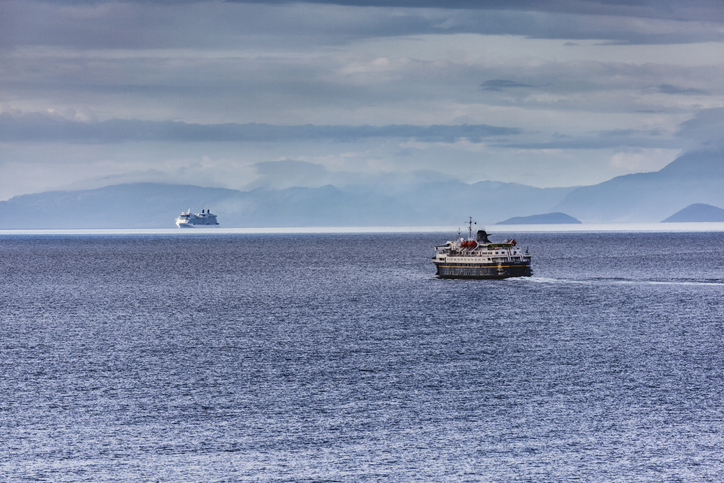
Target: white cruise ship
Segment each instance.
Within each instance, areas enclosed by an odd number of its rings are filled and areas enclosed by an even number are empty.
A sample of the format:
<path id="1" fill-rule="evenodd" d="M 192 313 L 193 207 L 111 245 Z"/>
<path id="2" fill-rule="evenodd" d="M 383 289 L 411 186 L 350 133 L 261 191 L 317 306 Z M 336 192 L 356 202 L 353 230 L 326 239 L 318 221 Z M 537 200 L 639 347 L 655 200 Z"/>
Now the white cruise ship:
<path id="1" fill-rule="evenodd" d="M 176 220 L 176 223 L 179 228 L 205 227 L 214 226 L 218 226 L 217 217 L 208 210 L 204 210 L 200 213 L 192 214 L 189 209 L 186 213 L 182 213 Z"/>

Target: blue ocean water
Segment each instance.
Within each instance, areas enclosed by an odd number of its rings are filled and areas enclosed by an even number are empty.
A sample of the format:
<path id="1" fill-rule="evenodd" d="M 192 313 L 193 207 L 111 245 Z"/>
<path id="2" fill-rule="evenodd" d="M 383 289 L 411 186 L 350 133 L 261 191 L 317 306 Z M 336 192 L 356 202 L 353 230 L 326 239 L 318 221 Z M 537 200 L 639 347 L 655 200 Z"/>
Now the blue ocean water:
<path id="1" fill-rule="evenodd" d="M 0 481 L 601 481 L 723 481 L 724 473 L 724 233 L 519 233 L 514 237 L 532 253 L 534 277 L 498 281 L 436 279 L 431 248 L 451 238 L 443 234 L 135 235 L 130 236 L 28 235 L 0 236 Z"/>

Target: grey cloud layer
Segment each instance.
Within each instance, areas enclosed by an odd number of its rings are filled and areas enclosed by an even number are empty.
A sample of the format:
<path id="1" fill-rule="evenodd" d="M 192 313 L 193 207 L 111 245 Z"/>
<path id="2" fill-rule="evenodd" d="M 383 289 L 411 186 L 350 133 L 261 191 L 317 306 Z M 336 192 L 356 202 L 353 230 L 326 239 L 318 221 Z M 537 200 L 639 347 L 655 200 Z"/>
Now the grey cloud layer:
<path id="1" fill-rule="evenodd" d="M 37 114 L 22 114 L 0 113 L 0 140 L 12 142 L 35 141 L 63 141 L 87 143 L 106 143 L 156 141 L 195 142 L 292 142 L 314 140 L 328 140 L 346 142 L 372 138 L 410 138 L 428 142 L 452 142 L 462 137 L 478 143 L 485 138 L 520 134 L 521 129 L 483 125 L 437 125 L 425 126 L 403 125 L 371 126 L 317 126 L 313 125 L 291 126 L 277 126 L 257 123 L 243 124 L 232 123 L 207 125 L 167 121 L 161 122 L 117 119 L 99 122 L 82 122 Z"/>
<path id="2" fill-rule="evenodd" d="M 510 63 L 495 69 L 494 73 L 501 77 L 484 81 L 479 88 L 487 93 L 486 102 L 497 104 L 513 104 L 534 107 L 554 106 L 559 109 L 586 109 L 606 111 L 681 110 L 687 103 L 700 105 L 706 102 L 701 100 L 708 97 L 716 102 L 724 95 L 724 87 L 715 80 L 724 74 L 724 66 L 684 66 L 650 63 L 640 64 L 617 62 L 571 61 L 538 63 L 534 66 Z M 556 97 L 541 97 L 534 95 L 542 93 L 550 94 Z M 686 100 L 694 96 L 701 96 L 700 100 Z"/>
<path id="3" fill-rule="evenodd" d="M 637 44 L 715 41 L 723 39 L 724 9 L 719 2 L 700 0 L 688 2 L 683 9 L 678 2 L 630 2 L 568 1 L 551 2 L 393 1 L 316 1 L 307 3 L 262 1 L 256 2 L 68 2 L 64 4 L 14 0 L 1 2 L 0 29 L 0 45 L 62 45 L 77 48 L 231 48 L 238 46 L 279 44 L 290 46 L 343 43 L 354 39 L 408 35 L 464 33 L 519 35 L 535 38 L 570 39 L 586 39 Z"/>
<path id="4" fill-rule="evenodd" d="M 605 42 L 688 42 L 722 38 L 722 4 L 702 1 L 682 8 L 657 2 L 620 3 L 583 1 L 537 3 L 481 2 L 429 3 L 437 8 L 404 8 L 407 2 L 392 3 L 392 7 L 349 8 L 336 2 L 298 3 L 276 2 L 244 3 L 212 2 L 66 2 L 2 1 L 0 7 L 0 106 L 32 111 L 71 106 L 75 109 L 87 108 L 97 118 L 175 119 L 207 124 L 225 122 L 284 124 L 383 124 L 455 122 L 457 117 L 472 123 L 498 124 L 482 116 L 469 117 L 466 106 L 481 105 L 534 109 L 619 111 L 680 111 L 694 107 L 715 107 L 710 100 L 723 96 L 724 65 L 688 66 L 650 62 L 544 61 L 531 62 L 524 58 L 491 61 L 463 58 L 429 60 L 392 56 L 379 66 L 377 58 L 344 51 L 340 45 L 355 39 L 464 32 L 511 34 L 538 38 L 599 39 Z M 691 12 L 707 12 L 707 22 L 691 23 Z M 375 2 L 348 2 L 352 5 L 371 5 Z"/>
<path id="5" fill-rule="evenodd" d="M 602 149 L 619 147 L 656 148 L 676 148 L 681 142 L 668 133 L 657 130 L 648 131 L 625 129 L 586 133 L 579 136 L 553 136 L 549 139 L 541 138 L 534 142 L 520 142 L 519 137 L 525 133 L 522 129 L 487 125 L 432 125 L 428 126 L 410 125 L 363 126 L 275 125 L 252 123 L 196 124 L 168 121 L 148 121 L 115 119 L 101 122 L 84 122 L 34 113 L 0 113 L 0 141 L 13 142 L 65 142 L 92 144 L 138 142 L 181 142 L 291 143 L 311 141 L 354 142 L 372 139 L 408 139 L 428 143 L 453 143 L 461 139 L 474 143 L 486 142 L 499 147 L 534 150 L 545 149 Z M 704 144 L 714 142 L 724 123 L 724 109 L 710 109 L 703 112 L 694 119 L 683 124 L 677 133 L 680 137 L 697 140 Z"/>
<path id="6" fill-rule="evenodd" d="M 674 138 L 660 131 L 612 130 L 581 135 L 576 137 L 564 136 L 542 142 L 512 143 L 505 145 L 510 148 L 536 150 L 552 149 L 579 150 L 623 148 L 667 148 L 674 149 L 681 146 L 681 140 Z"/>
<path id="7" fill-rule="evenodd" d="M 662 18 L 682 20 L 710 20 L 715 19 L 724 20 L 720 2 L 716 0 L 689 0 L 684 4 L 675 0 L 637 0 L 621 1 L 599 0 L 550 0 L 543 2 L 539 0 L 518 0 L 514 2 L 507 0 L 217 0 L 232 3 L 260 4 L 269 5 L 283 5 L 302 3 L 359 7 L 414 8 L 419 9 L 492 10 L 533 11 L 545 12 L 626 16 L 648 18 Z M 123 3 L 139 3 L 165 5 L 173 5 L 195 3 L 209 3 L 209 0 L 119 0 Z M 57 0 L 52 3 L 68 5 L 89 5 L 120 2 L 117 0 Z"/>
<path id="8" fill-rule="evenodd" d="M 54 52 L 25 51 L 5 56 L 0 65 L 0 82 L 7 100 L 33 99 L 36 106 L 56 109 L 66 104 L 78 109 L 86 105 L 102 119 L 117 118 L 176 119 L 207 124 L 223 122 L 256 122 L 274 124 L 376 124 L 402 123 L 427 124 L 452 122 L 457 111 L 473 110 L 475 105 L 578 111 L 625 112 L 637 111 L 680 112 L 684 109 L 713 106 L 724 96 L 724 65 L 686 66 L 668 64 L 583 61 L 540 61 L 535 63 L 513 60 L 504 63 L 453 59 L 434 61 L 399 58 L 395 59 L 359 58 L 334 53 L 309 55 L 301 59 L 247 55 L 204 56 L 200 53 L 165 53 L 130 55 L 121 59 L 95 52 L 85 55 L 58 55 Z M 499 124 L 483 117 L 464 122 Z M 393 117 L 387 121 L 379 113 L 385 110 Z"/>

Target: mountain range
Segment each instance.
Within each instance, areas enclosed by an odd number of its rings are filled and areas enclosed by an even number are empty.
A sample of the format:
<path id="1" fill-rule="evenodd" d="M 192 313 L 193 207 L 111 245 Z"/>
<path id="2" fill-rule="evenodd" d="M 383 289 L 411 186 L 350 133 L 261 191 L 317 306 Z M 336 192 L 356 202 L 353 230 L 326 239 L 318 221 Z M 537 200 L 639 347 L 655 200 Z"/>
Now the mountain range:
<path id="1" fill-rule="evenodd" d="M 185 185 L 146 183 L 119 184 L 91 190 L 55 191 L 17 196 L 0 203 L 0 229 L 119 228 L 155 228 L 174 227 L 174 219 L 184 210 L 212 209 L 223 227 L 379 226 L 422 226 L 459 224 L 470 214 L 482 224 L 491 224 L 514 217 L 524 217 L 539 213 L 561 212 L 584 222 L 658 222 L 696 202 L 724 207 L 724 152 L 694 152 L 683 155 L 659 171 L 620 176 L 596 185 L 564 188 L 539 188 L 520 184 L 486 181 L 469 184 L 457 180 L 422 178 L 395 186 L 371 183 L 344 188 L 328 185 L 315 188 L 294 187 L 280 190 L 262 188 L 246 191 Z"/>
<path id="2" fill-rule="evenodd" d="M 597 185 L 580 187 L 566 195 L 551 211 L 563 212 L 586 223 L 599 222 L 659 222 L 691 204 L 700 203 L 724 207 L 724 152 L 692 152 L 681 156 L 660 170 L 655 172 L 633 174 L 617 177 Z"/>
<path id="3" fill-rule="evenodd" d="M 497 225 L 520 224 L 581 224 L 581 222 L 575 218 L 560 212 L 556 212 L 552 213 L 542 214 L 518 217 L 513 217 L 503 221 L 496 223 Z"/>

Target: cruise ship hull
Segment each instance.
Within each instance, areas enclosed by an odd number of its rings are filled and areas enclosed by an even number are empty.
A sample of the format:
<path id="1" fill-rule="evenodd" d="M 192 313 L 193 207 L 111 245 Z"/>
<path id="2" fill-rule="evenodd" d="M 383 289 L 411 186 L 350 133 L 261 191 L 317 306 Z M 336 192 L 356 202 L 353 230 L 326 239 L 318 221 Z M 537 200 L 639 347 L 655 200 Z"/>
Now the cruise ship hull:
<path id="1" fill-rule="evenodd" d="M 435 263 L 437 270 L 437 275 L 441 278 L 493 279 L 500 279 L 512 277 L 532 276 L 531 263 L 511 262 L 478 264 L 442 262 L 444 263 Z"/>
<path id="2" fill-rule="evenodd" d="M 177 222 L 177 226 L 180 228 L 195 228 L 204 227 L 202 228 L 211 227 L 218 227 L 219 225 L 218 223 L 212 224 L 200 224 L 192 223 L 194 224 L 186 223 L 181 223 Z"/>

